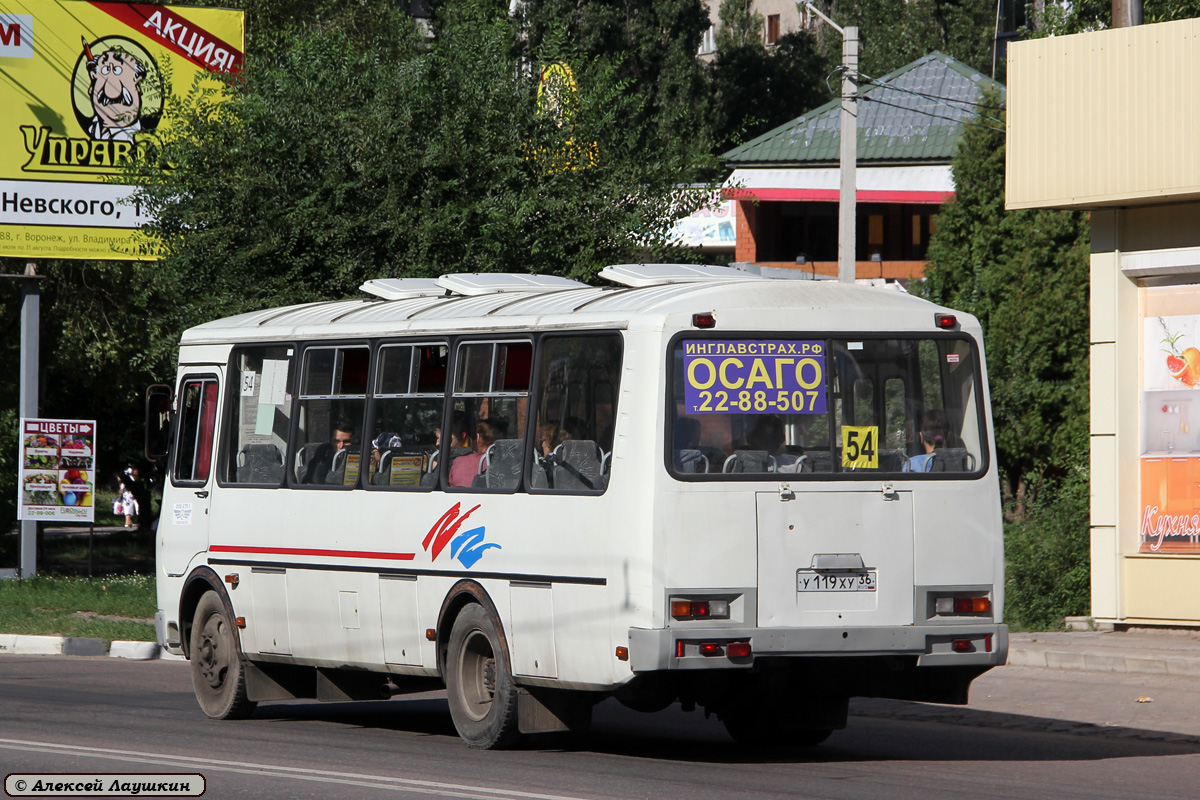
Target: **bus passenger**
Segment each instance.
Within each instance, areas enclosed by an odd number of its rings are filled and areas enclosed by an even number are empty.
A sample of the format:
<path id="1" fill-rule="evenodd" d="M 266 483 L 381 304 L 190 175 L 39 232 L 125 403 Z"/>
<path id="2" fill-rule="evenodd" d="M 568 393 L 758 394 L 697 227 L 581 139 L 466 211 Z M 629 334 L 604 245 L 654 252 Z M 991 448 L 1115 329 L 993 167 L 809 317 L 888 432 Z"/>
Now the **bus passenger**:
<path id="1" fill-rule="evenodd" d="M 354 435 L 350 422 L 343 420 L 338 420 L 334 426 L 331 444 L 322 444 L 309 459 L 305 466 L 305 470 L 301 482 L 306 484 L 339 483 L 332 474 L 335 462 L 336 453 L 345 450 L 348 454 L 353 446 Z M 336 460 L 341 462 L 344 469 L 344 458 Z"/>
<path id="2" fill-rule="evenodd" d="M 707 472 L 709 466 L 700 449 L 701 425 L 698 419 L 684 416 L 677 419 L 674 424 L 673 447 L 672 459 L 675 470 L 686 473 Z"/>
<path id="3" fill-rule="evenodd" d="M 901 469 L 905 472 L 928 472 L 935 449 L 944 447 L 947 427 L 943 411 L 939 409 L 932 409 L 922 414 L 919 436 L 924 452 L 908 459 Z"/>
<path id="4" fill-rule="evenodd" d="M 561 428 L 561 439 L 582 439 L 587 438 L 587 426 L 583 419 L 571 416 L 563 420 Z"/>
<path id="5" fill-rule="evenodd" d="M 768 414 L 757 416 L 747 437 L 748 449 L 764 451 L 771 456 L 778 456 L 782 452 L 785 441 L 783 421 L 777 415 Z"/>
<path id="6" fill-rule="evenodd" d="M 474 478 L 480 471 L 480 464 L 489 447 L 495 442 L 498 433 L 497 428 L 489 419 L 484 419 L 477 422 L 474 452 L 459 456 L 451 463 L 449 474 L 449 486 L 470 487 Z"/>

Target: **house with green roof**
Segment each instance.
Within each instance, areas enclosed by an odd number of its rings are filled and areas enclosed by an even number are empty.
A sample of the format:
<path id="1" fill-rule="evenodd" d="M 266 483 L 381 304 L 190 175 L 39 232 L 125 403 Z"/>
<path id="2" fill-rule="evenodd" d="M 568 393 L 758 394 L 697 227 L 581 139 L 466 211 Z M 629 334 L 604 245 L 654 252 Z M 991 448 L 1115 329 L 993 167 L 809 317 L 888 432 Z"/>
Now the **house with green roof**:
<path id="1" fill-rule="evenodd" d="M 1001 124 L 976 115 L 985 88 L 991 86 L 1003 93 L 1004 87 L 952 57 L 935 51 L 881 78 L 861 77 L 858 101 L 856 198 L 857 204 L 856 274 L 861 278 L 913 278 L 923 274 L 929 235 L 936 229 L 938 209 L 954 192 L 950 161 L 964 124 Z M 817 275 L 837 275 L 840 120 L 840 99 L 835 99 L 722 155 L 732 173 L 725 183 L 725 195 L 737 201 L 737 237 L 735 261 L 769 267 L 801 269 Z"/>

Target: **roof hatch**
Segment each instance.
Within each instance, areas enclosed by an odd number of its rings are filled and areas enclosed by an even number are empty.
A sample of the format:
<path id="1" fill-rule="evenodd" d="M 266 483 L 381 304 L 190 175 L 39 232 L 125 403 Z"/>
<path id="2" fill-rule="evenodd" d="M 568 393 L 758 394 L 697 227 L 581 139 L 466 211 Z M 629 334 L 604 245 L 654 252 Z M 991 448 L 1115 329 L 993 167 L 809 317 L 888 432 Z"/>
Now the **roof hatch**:
<path id="1" fill-rule="evenodd" d="M 447 294 L 447 290 L 439 285 L 435 279 L 423 278 L 405 278 L 401 279 L 387 278 L 367 281 L 359 287 L 361 291 L 388 300 L 400 300 L 413 298 L 442 296 Z"/>
<path id="2" fill-rule="evenodd" d="M 623 264 L 607 266 L 599 272 L 599 276 L 611 282 L 634 288 L 640 288 L 659 285 L 727 280 L 762 280 L 762 278 L 735 268 L 707 265 L 673 264 Z"/>
<path id="3" fill-rule="evenodd" d="M 436 280 L 436 284 L 443 289 L 463 296 L 477 296 L 508 292 L 546 292 L 570 289 L 587 288 L 586 284 L 557 276 L 513 273 L 464 273 L 443 275 Z"/>

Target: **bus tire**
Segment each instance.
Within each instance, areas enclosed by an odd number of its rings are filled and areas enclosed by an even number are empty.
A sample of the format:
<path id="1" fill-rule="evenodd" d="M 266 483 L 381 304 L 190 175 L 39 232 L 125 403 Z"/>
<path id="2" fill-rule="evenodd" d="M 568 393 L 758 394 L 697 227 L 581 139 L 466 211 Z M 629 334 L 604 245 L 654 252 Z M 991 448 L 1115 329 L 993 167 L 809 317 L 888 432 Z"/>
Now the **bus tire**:
<path id="1" fill-rule="evenodd" d="M 216 592 L 209 591 L 202 596 L 196 608 L 191 631 L 190 664 L 194 693 L 203 712 L 211 719 L 245 719 L 252 713 L 258 704 L 247 698 L 246 674 L 238 647 L 236 633 L 222 601 Z"/>
<path id="2" fill-rule="evenodd" d="M 509 667 L 507 653 L 500 640 L 496 625 L 488 613 L 481 605 L 473 603 L 464 607 L 455 619 L 448 640 L 445 680 L 450 711 L 456 730 L 469 747 L 481 749 L 502 749 L 514 746 L 520 739 L 517 715 L 518 692 Z"/>

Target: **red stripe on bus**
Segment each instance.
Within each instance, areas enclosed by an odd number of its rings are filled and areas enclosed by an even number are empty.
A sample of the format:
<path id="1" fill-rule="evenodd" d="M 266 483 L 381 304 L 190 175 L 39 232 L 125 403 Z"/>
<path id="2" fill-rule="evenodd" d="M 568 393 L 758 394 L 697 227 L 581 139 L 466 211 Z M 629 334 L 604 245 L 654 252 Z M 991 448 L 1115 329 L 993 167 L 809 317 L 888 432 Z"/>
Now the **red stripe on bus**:
<path id="1" fill-rule="evenodd" d="M 415 553 L 397 553 L 296 548 L 250 547 L 218 545 L 214 545 L 209 548 L 210 552 L 246 553 L 259 554 L 317 556 L 376 559 L 385 560 L 397 560 L 408 561 L 414 559 Z"/>

